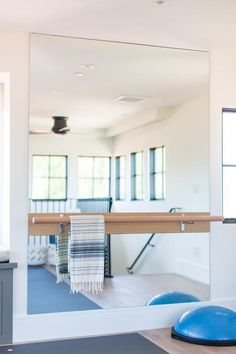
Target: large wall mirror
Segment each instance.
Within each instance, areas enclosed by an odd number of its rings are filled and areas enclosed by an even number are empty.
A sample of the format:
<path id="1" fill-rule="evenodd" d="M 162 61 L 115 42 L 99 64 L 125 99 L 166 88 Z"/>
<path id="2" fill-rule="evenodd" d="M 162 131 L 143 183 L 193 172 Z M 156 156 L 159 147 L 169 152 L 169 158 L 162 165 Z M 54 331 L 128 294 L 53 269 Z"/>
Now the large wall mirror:
<path id="1" fill-rule="evenodd" d="M 121 43 L 32 34 L 31 38 L 30 69 L 29 171 L 29 213 L 57 213 L 86 211 L 139 212 L 209 212 L 209 56 L 206 52 Z M 28 236 L 28 314 L 73 311 L 78 311 L 146 305 L 156 295 L 172 292 L 183 292 L 203 301 L 209 299 L 209 233 L 182 233 L 111 235 L 106 257 L 104 292 L 97 294 L 71 294 L 67 282 L 56 284 L 56 237 L 41 235 Z M 70 129 L 58 127 L 62 123 Z"/>

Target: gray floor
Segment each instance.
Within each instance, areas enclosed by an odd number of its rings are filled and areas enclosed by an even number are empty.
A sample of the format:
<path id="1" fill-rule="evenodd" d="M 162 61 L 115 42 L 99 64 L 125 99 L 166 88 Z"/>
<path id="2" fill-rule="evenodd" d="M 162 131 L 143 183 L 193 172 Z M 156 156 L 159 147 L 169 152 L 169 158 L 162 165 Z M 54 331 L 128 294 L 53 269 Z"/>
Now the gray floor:
<path id="1" fill-rule="evenodd" d="M 129 307 L 132 306 L 143 306 L 155 295 L 171 291 L 175 291 L 186 292 L 196 296 L 202 300 L 207 300 L 209 297 L 209 286 L 206 285 L 176 274 L 155 274 L 153 275 L 128 275 L 116 276 L 111 279 L 105 279 L 105 286 L 102 294 L 95 295 L 89 294 L 88 297 L 103 308 Z"/>
<path id="2" fill-rule="evenodd" d="M 0 354 L 6 353 L 11 350 L 15 354 L 164 354 L 168 353 L 140 335 L 136 333 L 129 334 L 108 336 L 71 340 L 57 341 L 40 343 L 11 346 L 6 346 L 0 347 Z"/>
<path id="3" fill-rule="evenodd" d="M 203 301 L 208 300 L 209 298 L 209 286 L 200 282 L 195 281 L 177 274 L 167 273 L 169 274 L 133 275 L 128 274 L 126 275 L 117 275 L 112 278 L 105 278 L 105 283 L 103 292 L 100 294 L 86 294 L 87 297 L 98 305 L 103 308 L 113 308 L 137 306 L 144 306 L 151 298 L 157 294 L 173 291 L 187 292 L 188 293 L 196 296 Z M 48 270 L 55 272 L 55 267 L 48 267 Z"/>

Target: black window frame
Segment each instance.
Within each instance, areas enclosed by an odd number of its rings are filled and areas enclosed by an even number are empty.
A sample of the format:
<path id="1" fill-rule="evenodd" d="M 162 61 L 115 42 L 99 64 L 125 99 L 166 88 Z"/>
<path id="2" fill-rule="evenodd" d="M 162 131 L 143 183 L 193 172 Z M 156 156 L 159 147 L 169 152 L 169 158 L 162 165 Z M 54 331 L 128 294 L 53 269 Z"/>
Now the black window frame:
<path id="1" fill-rule="evenodd" d="M 165 159 L 166 149 L 164 145 L 159 146 L 155 147 L 149 149 L 150 163 L 150 199 L 151 201 L 164 200 L 166 199 L 165 190 L 166 176 L 166 172 L 164 168 L 163 168 L 166 164 L 165 163 Z M 156 197 L 156 181 L 155 176 L 157 175 L 161 175 L 162 177 L 162 195 L 160 198 Z M 156 153 L 160 148 L 162 152 L 162 169 L 161 172 L 157 172 L 156 159 Z"/>
<path id="2" fill-rule="evenodd" d="M 48 188 L 49 194 L 50 196 L 50 158 L 53 157 L 64 157 L 65 159 L 65 177 L 55 177 L 57 178 L 61 178 L 65 180 L 65 198 L 33 198 L 33 189 L 32 192 L 32 201 L 67 201 L 68 195 L 68 156 L 66 155 L 61 155 L 43 154 L 33 154 L 32 156 L 32 160 L 35 156 L 42 157 L 49 157 L 49 177 L 47 177 L 49 186 Z M 32 187 L 33 185 L 33 178 L 34 180 L 33 171 L 33 162 L 32 165 Z"/>
<path id="3" fill-rule="evenodd" d="M 144 163 L 143 158 L 144 160 L 144 155 L 143 151 L 139 151 L 135 152 L 132 152 L 131 155 L 131 201 L 140 201 L 144 200 L 144 167 Z M 141 175 L 137 175 L 136 170 L 136 157 L 138 153 L 141 153 L 142 155 L 142 173 Z M 137 176 L 142 176 L 142 198 L 137 198 L 136 184 L 136 180 Z"/>
<path id="4" fill-rule="evenodd" d="M 125 173 L 124 177 L 121 177 L 120 174 L 120 162 L 121 158 L 127 159 L 125 155 L 115 156 L 115 198 L 117 201 L 121 201 L 126 200 L 126 190 L 124 190 L 124 198 L 121 198 L 120 193 L 120 183 L 121 179 L 124 179 L 124 183 L 126 179 L 126 167 L 125 169 Z M 125 159 L 124 161 L 126 162 Z"/>
<path id="5" fill-rule="evenodd" d="M 94 175 L 94 159 L 97 158 L 105 158 L 109 159 L 109 179 L 108 177 L 109 183 L 109 195 L 103 198 L 110 198 L 111 196 L 111 156 L 103 156 L 85 155 L 78 155 L 77 158 L 77 167 L 78 165 L 78 159 L 81 158 L 92 158 L 93 160 L 93 177 L 87 179 L 92 179 L 93 183 L 93 190 L 92 197 L 80 197 L 79 194 L 79 190 L 77 189 L 77 196 L 76 199 L 92 199 L 96 198 L 97 199 L 99 197 L 94 197 L 94 180 L 99 179 L 106 179 L 104 178 L 95 178 Z M 81 177 L 77 176 L 77 183 L 80 183 L 79 182 L 79 179 L 86 179 L 85 177 Z M 78 184 L 77 184 L 77 187 L 78 189 Z"/>

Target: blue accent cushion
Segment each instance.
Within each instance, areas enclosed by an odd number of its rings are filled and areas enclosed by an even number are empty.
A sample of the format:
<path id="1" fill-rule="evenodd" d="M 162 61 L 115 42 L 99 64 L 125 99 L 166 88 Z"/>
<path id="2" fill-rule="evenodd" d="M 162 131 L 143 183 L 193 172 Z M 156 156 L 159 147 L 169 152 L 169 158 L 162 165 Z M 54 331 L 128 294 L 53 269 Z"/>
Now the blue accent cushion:
<path id="1" fill-rule="evenodd" d="M 181 337 L 188 338 L 199 341 L 213 341 L 218 342 L 223 341 L 223 342 L 236 340 L 236 313 L 229 309 L 223 307 L 217 306 L 208 306 L 191 310 L 183 314 L 173 327 L 174 332 Z"/>
<path id="2" fill-rule="evenodd" d="M 160 294 L 155 296 L 146 303 L 146 306 L 157 305 L 170 304 L 179 303 L 194 302 L 198 302 L 200 301 L 197 297 L 190 294 L 185 293 L 181 292 L 168 292 L 170 293 L 166 293 Z"/>

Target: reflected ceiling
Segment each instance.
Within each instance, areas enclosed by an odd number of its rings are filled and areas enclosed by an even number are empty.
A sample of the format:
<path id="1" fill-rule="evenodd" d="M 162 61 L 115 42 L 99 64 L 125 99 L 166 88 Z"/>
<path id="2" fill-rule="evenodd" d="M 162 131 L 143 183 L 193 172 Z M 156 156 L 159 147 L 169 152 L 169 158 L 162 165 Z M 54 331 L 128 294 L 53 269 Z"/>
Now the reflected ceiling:
<path id="1" fill-rule="evenodd" d="M 171 107 L 181 104 L 190 99 L 208 93 L 208 53 L 128 44 L 86 40 L 52 36 L 32 35 L 31 46 L 31 96 L 30 129 L 51 129 L 51 115 L 64 115 L 70 117 L 70 126 L 73 130 L 88 129 L 104 129 L 111 128 L 129 119 L 136 119 L 137 115 L 155 108 Z M 138 102 L 119 101 L 124 95 L 128 101 L 138 100 Z"/>

